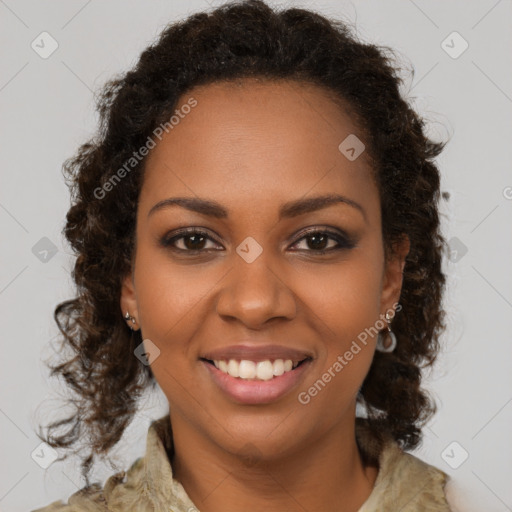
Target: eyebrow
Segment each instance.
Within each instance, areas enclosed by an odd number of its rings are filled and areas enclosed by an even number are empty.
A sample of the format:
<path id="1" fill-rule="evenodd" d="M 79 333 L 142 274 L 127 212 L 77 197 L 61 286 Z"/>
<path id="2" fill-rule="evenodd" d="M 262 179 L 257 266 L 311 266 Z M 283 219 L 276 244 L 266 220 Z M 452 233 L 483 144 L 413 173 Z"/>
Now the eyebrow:
<path id="1" fill-rule="evenodd" d="M 325 208 L 335 204 L 345 204 L 359 210 L 367 222 L 366 212 L 363 207 L 358 203 L 344 196 L 337 194 L 328 194 L 310 198 L 291 201 L 283 204 L 279 210 L 279 220 L 286 218 L 291 218 Z M 221 204 L 213 200 L 191 197 L 176 197 L 162 200 L 155 204 L 148 213 L 148 217 L 160 210 L 174 206 L 178 206 L 198 213 L 220 219 L 228 217 L 229 213 Z"/>

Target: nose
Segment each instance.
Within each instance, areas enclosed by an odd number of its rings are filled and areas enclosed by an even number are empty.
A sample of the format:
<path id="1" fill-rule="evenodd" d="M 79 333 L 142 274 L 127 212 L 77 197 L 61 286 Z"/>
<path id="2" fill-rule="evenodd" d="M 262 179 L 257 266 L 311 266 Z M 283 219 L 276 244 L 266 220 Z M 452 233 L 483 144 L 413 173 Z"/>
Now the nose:
<path id="1" fill-rule="evenodd" d="M 292 271 L 286 274 L 273 265 L 264 250 L 259 257 L 250 263 L 247 262 L 237 254 L 234 255 L 234 265 L 224 278 L 224 285 L 220 291 L 216 306 L 218 314 L 225 319 L 229 318 L 238 320 L 251 329 L 258 329 L 270 320 L 276 318 L 294 319 L 297 310 L 295 296 L 287 281 L 297 275 Z"/>

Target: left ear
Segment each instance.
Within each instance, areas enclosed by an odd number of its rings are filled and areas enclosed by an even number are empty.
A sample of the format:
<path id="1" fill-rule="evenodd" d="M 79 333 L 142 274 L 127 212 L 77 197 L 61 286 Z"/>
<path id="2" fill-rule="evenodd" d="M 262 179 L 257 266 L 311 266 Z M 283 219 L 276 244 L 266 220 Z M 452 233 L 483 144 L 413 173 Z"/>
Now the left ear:
<path id="1" fill-rule="evenodd" d="M 388 256 L 386 260 L 382 284 L 381 297 L 381 313 L 384 313 L 390 309 L 392 309 L 394 304 L 399 302 L 403 279 L 403 270 L 405 265 L 405 261 L 410 249 L 410 239 L 404 234 L 400 240 L 393 245 L 393 249 Z"/>

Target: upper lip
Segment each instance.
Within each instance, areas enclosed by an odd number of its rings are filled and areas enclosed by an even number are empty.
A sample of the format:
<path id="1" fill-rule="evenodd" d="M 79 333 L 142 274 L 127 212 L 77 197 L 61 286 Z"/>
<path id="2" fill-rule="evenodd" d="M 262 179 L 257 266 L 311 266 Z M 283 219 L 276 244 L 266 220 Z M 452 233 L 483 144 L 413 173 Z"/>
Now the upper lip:
<path id="1" fill-rule="evenodd" d="M 201 356 L 203 359 L 214 360 L 249 360 L 257 362 L 262 361 L 269 360 L 281 359 L 285 360 L 289 359 L 296 363 L 308 358 L 312 358 L 312 354 L 308 351 L 272 344 L 260 345 L 239 344 L 215 349 L 205 353 Z"/>

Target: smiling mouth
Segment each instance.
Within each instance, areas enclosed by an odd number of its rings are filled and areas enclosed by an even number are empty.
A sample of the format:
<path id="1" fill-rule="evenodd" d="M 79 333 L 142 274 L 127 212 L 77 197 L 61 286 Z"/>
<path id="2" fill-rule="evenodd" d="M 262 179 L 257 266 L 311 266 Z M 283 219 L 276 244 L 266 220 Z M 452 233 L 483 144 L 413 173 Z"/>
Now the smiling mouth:
<path id="1" fill-rule="evenodd" d="M 293 371 L 307 361 L 312 360 L 311 356 L 301 360 L 295 361 L 288 359 L 269 359 L 261 361 L 254 361 L 245 359 L 213 360 L 202 358 L 200 359 L 210 364 L 222 372 L 232 377 L 242 380 L 256 380 L 267 381 Z"/>

